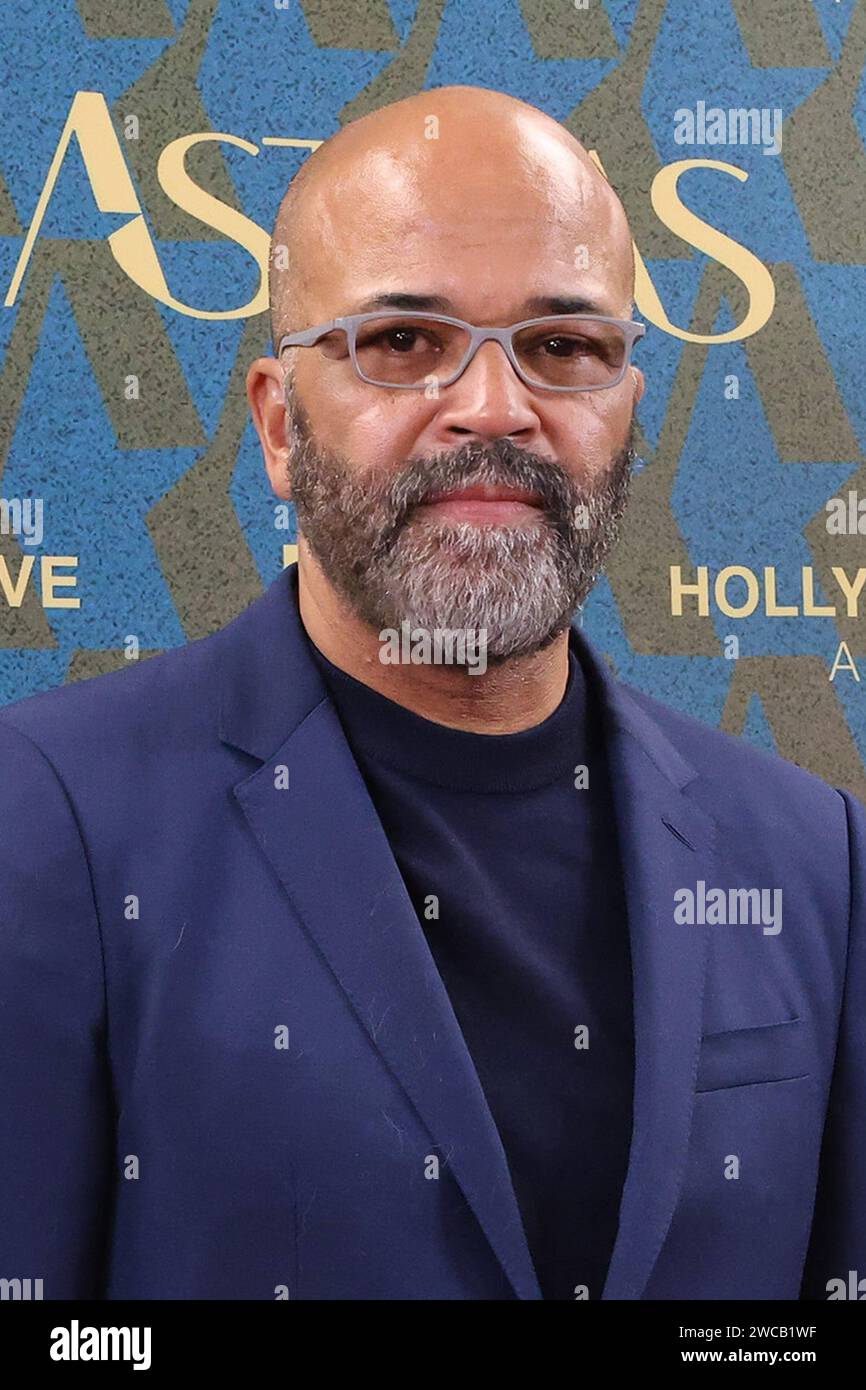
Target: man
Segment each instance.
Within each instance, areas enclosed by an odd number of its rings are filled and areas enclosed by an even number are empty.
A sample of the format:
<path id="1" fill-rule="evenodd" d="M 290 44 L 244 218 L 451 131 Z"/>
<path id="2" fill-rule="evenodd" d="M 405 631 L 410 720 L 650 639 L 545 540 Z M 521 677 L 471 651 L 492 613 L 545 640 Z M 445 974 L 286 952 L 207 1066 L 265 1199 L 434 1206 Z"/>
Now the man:
<path id="1" fill-rule="evenodd" d="M 865 809 L 804 771 L 677 713 L 615 680 L 573 621 L 605 558 L 625 502 L 642 374 L 632 362 L 632 242 L 622 205 L 579 144 L 543 113 L 500 94 L 460 86 L 421 93 L 353 123 L 317 150 L 292 184 L 275 226 L 271 309 L 276 353 L 251 365 L 247 388 L 272 487 L 298 510 L 300 559 L 223 631 L 140 666 L 15 703 L 0 713 L 0 1028 L 2 1032 L 0 1275 L 43 1279 L 45 1298 L 560 1299 L 828 1298 L 832 1281 L 866 1269 Z"/>

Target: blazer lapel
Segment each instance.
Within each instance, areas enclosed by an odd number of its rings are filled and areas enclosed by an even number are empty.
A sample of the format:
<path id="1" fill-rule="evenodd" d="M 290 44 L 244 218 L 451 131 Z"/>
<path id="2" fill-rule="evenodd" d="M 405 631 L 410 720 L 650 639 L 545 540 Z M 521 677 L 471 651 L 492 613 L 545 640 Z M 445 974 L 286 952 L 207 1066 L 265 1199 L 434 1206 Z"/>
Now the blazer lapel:
<path id="1" fill-rule="evenodd" d="M 454 1175 L 518 1298 L 539 1300 L 541 1296 L 501 1142 L 466 1044 L 388 843 L 333 706 L 308 651 L 297 607 L 296 566 L 291 566 L 253 607 L 223 631 L 238 629 L 234 643 L 226 643 L 227 676 L 222 697 L 221 737 L 259 759 L 262 765 L 233 788 L 235 797 L 303 926 L 324 957 L 360 1023 L 413 1104 L 439 1150 L 441 1161 Z M 279 787 L 278 769 L 287 769 L 288 789 Z M 245 626 L 243 618 L 259 610 Z"/>
<path id="2" fill-rule="evenodd" d="M 686 1166 L 694 1100 L 694 1084 L 701 1043 L 707 928 L 674 923 L 675 892 L 702 879 L 714 883 L 716 828 L 714 820 L 682 793 L 698 775 L 668 740 L 630 688 L 615 680 L 576 627 L 575 635 L 602 704 L 627 907 L 634 994 L 635 1063 L 632 1140 L 621 1203 L 618 1232 L 603 1293 L 604 1300 L 641 1298 L 670 1226 Z"/>

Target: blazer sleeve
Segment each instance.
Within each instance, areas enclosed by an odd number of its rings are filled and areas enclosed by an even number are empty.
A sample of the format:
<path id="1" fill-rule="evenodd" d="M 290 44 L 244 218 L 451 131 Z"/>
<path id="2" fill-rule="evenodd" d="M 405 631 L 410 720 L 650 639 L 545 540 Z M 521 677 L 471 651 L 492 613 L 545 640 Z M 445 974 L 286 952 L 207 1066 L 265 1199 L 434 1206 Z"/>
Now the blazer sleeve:
<path id="1" fill-rule="evenodd" d="M 99 1298 L 103 1293 L 113 1174 L 113 1106 L 106 1046 L 105 990 L 101 944 L 87 857 L 73 808 L 60 779 L 37 745 L 0 717 L 0 1279 L 42 1281 L 41 1296 L 46 1299 Z M 38 1286 L 31 1282 L 31 1297 L 39 1297 Z"/>
<path id="2" fill-rule="evenodd" d="M 847 806 L 850 859 L 850 912 L 846 976 L 832 1083 L 821 1154 L 818 1188 L 809 1248 L 800 1295 L 801 1299 L 827 1300 L 827 1281 L 840 1278 L 848 1284 L 850 1271 L 856 1271 L 856 1279 L 866 1281 L 866 808 L 852 794 L 839 790 Z"/>

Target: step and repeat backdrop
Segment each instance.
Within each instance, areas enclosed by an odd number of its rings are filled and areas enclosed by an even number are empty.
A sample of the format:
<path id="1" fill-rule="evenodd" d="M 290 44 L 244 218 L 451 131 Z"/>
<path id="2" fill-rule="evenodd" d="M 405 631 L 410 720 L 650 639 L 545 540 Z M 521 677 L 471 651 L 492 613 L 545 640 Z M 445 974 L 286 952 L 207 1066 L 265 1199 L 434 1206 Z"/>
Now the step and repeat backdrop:
<path id="1" fill-rule="evenodd" d="M 248 362 L 271 349 L 267 311 L 268 235 L 285 186 L 312 149 L 350 120 L 421 89 L 461 82 L 512 93 L 556 117 L 586 145 L 621 194 L 633 226 L 638 268 L 636 314 L 649 328 L 635 356 L 649 381 L 637 415 L 639 460 L 623 539 L 582 614 L 583 628 L 624 680 L 866 797 L 866 411 L 862 364 L 866 355 L 866 0 L 299 0 L 58 0 L 46 7 L 6 0 L 0 11 L 0 704 L 118 667 L 215 631 L 251 603 L 297 553 L 294 515 L 270 493 L 243 388 Z"/>

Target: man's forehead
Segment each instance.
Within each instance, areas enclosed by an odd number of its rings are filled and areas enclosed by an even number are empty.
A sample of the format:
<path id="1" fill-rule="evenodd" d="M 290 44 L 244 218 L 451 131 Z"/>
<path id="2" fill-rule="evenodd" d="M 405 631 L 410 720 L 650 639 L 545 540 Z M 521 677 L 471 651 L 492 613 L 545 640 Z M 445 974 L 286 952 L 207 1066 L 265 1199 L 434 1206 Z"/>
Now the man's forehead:
<path id="1" fill-rule="evenodd" d="M 472 304 L 477 314 L 511 312 L 527 317 L 548 313 L 585 312 L 617 313 L 631 294 L 630 243 L 612 235 L 610 225 L 555 218 L 537 220 L 520 213 L 509 219 L 461 215 L 450 222 L 440 214 L 417 216 L 406 211 L 371 224 L 369 218 L 361 218 L 348 230 L 320 240 L 318 255 L 306 258 L 306 296 L 329 315 L 391 307 L 464 315 Z M 388 301 L 388 296 L 401 296 L 405 302 Z"/>
<path id="2" fill-rule="evenodd" d="M 437 266 L 431 259 L 423 266 L 404 268 L 399 265 L 371 267 L 367 265 L 343 266 L 338 274 L 312 276 L 307 286 L 307 301 L 312 318 L 319 321 L 343 315 L 376 312 L 431 312 L 463 318 L 478 324 L 498 324 L 541 316 L 590 313 L 618 316 L 629 311 L 632 289 L 628 273 L 606 264 L 578 270 L 571 260 L 550 261 L 546 266 L 529 261 L 509 266 L 507 273 L 498 273 L 494 258 L 485 259 L 485 274 L 472 274 L 471 263 Z"/>

